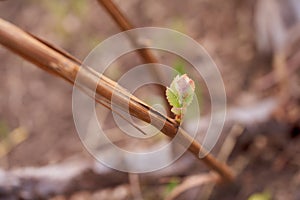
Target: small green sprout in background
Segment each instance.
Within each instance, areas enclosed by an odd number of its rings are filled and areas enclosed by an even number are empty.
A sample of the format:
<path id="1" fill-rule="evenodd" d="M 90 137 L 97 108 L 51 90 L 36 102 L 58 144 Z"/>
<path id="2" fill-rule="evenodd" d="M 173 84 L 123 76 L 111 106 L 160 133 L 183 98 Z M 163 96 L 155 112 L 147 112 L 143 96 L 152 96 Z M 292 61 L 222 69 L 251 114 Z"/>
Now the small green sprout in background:
<path id="1" fill-rule="evenodd" d="M 171 193 L 180 183 L 180 179 L 175 177 L 173 177 L 173 179 L 172 177 L 166 186 L 165 191 L 165 195 L 167 195 Z"/>
<path id="2" fill-rule="evenodd" d="M 270 193 L 266 191 L 262 193 L 256 193 L 251 195 L 248 199 L 249 200 L 271 200 L 271 198 L 272 198 Z"/>
<path id="3" fill-rule="evenodd" d="M 188 106 L 190 105 L 193 99 L 195 89 L 195 85 L 193 80 L 189 78 L 186 74 L 181 75 L 181 76 L 177 75 L 172 82 L 170 86 L 171 87 L 167 87 L 166 94 L 167 99 L 169 103 L 172 107 L 171 111 L 175 114 L 176 118 L 175 119 L 179 124 L 181 123 Z"/>

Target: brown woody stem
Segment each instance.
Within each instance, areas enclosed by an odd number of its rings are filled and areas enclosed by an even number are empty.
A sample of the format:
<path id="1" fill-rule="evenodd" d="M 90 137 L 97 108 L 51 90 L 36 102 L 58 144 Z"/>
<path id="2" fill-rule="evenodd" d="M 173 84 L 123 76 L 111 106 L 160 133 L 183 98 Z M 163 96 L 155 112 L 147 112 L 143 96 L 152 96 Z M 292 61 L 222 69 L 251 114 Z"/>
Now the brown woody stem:
<path id="1" fill-rule="evenodd" d="M 186 144 L 190 144 L 188 148 L 199 160 L 199 154 L 207 156 L 200 159 L 208 166 L 215 171 L 225 180 L 231 181 L 235 178 L 231 170 L 227 165 L 216 160 L 213 156 L 206 152 L 204 148 L 181 128 L 177 124 L 174 120 L 167 117 L 159 113 L 137 98 L 130 94 L 116 83 L 103 75 L 99 74 L 88 67 L 81 67 L 82 64 L 78 60 L 62 50 L 31 35 L 12 24 L 0 18 L 0 43 L 7 48 L 48 72 L 56 75 L 64 79 L 73 84 L 75 83 L 77 75 L 81 75 L 81 83 L 87 88 L 92 88 L 96 84 L 96 93 L 112 104 L 115 104 L 122 108 L 126 109 L 129 102 L 129 111 L 131 115 L 154 126 L 159 127 L 163 124 L 161 131 L 166 135 L 172 138 L 178 133 L 180 143 Z M 114 94 L 113 102 L 112 99 L 112 94 Z"/>

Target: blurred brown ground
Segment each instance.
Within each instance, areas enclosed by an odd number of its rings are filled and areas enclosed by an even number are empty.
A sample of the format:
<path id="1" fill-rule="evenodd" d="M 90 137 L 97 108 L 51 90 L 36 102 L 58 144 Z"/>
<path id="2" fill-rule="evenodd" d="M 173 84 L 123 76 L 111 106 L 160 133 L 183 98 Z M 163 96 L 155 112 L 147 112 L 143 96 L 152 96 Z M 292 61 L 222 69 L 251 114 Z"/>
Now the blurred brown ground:
<path id="1" fill-rule="evenodd" d="M 215 61 L 221 72 L 224 80 L 229 105 L 240 105 L 242 101 L 250 101 L 251 98 L 239 99 L 245 93 L 257 93 L 254 80 L 272 70 L 271 57 L 259 55 L 255 45 L 254 15 L 255 1 L 251 0 L 185 0 L 162 0 L 158 1 L 144 0 L 131 0 L 125 1 L 117 0 L 116 2 L 137 27 L 152 26 L 164 27 L 178 30 L 190 36 L 203 45 Z M 19 127 L 26 129 L 30 137 L 14 148 L 5 156 L 0 159 L 1 167 L 7 169 L 18 167 L 44 165 L 61 161 L 65 158 L 77 154 L 87 154 L 79 139 L 75 129 L 72 114 L 72 87 L 63 81 L 44 72 L 1 47 L 0 52 L 0 134 L 4 135 Z M 1 17 L 42 38 L 63 48 L 78 58 L 84 59 L 87 55 L 99 42 L 120 31 L 107 13 L 98 4 L 95 0 L 60 1 L 56 0 L 49 1 L 45 0 L 7 0 L 0 2 L 0 17 Z M 264 190 L 278 190 L 275 199 L 295 199 L 289 196 L 289 187 L 295 195 L 295 187 L 290 180 L 299 175 L 299 164 L 287 164 L 286 169 L 277 174 L 265 173 L 272 165 L 273 160 L 280 152 L 275 144 L 253 163 L 249 166 L 244 175 L 245 191 L 233 192 L 222 198 L 222 192 L 214 194 L 213 199 L 231 199 L 236 195 L 244 199 L 250 193 L 260 192 Z M 137 55 L 130 55 L 132 59 L 126 59 L 121 63 L 126 67 L 141 63 Z M 277 93 L 272 90 L 266 93 L 260 94 L 261 97 Z M 293 145 L 300 145 L 299 138 Z M 288 153 L 288 155 L 298 157 L 294 151 L 295 155 Z M 283 148 L 286 142 L 278 147 Z M 256 183 L 255 176 L 260 183 Z M 283 132 L 281 137 L 285 137 Z"/>

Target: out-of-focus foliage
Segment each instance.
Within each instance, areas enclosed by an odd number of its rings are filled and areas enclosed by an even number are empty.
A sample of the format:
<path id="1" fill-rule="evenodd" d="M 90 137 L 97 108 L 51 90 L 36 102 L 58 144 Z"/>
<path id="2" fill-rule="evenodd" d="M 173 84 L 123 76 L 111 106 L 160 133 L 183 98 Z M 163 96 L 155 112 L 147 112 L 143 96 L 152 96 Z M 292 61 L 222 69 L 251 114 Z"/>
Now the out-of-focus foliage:
<path id="1" fill-rule="evenodd" d="M 261 193 L 256 193 L 251 195 L 248 199 L 249 200 L 271 200 L 271 194 L 268 192 L 265 192 Z"/>
<path id="2" fill-rule="evenodd" d="M 183 60 L 181 59 L 177 59 L 174 63 L 173 65 L 175 70 L 176 70 L 179 75 L 187 74 L 186 73 L 185 64 Z"/>
<path id="3" fill-rule="evenodd" d="M 180 183 L 179 179 L 178 179 L 174 177 L 175 178 L 172 178 L 166 186 L 165 191 L 165 195 L 167 195 L 175 189 L 173 188 L 176 188 L 179 184 Z"/>

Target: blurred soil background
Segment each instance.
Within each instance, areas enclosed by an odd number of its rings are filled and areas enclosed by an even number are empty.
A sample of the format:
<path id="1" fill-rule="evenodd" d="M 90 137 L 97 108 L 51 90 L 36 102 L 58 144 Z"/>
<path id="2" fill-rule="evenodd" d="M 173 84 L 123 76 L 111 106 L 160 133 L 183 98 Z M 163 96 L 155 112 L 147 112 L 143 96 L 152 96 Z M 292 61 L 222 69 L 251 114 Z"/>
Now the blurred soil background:
<path id="1" fill-rule="evenodd" d="M 216 63 L 223 77 L 229 107 L 247 107 L 268 98 L 279 99 L 280 87 L 275 83 L 273 87 L 262 88 L 274 79 L 261 79 L 274 70 L 273 61 L 276 50 L 262 53 L 258 48 L 257 41 L 256 18 L 257 2 L 252 0 L 172 0 L 151 1 L 147 0 L 114 1 L 133 23 L 137 27 L 153 26 L 170 28 L 185 33 L 203 45 Z M 59 163 L 68 158 L 80 155 L 87 158 L 91 157 L 84 148 L 75 130 L 72 113 L 72 87 L 66 82 L 48 74 L 22 59 L 4 48 L 0 48 L 0 137 L 1 141 L 0 152 L 0 165 L 3 171 L 32 166 L 36 167 Z M 203 186 L 192 188 L 175 199 L 252 199 L 256 200 L 279 199 L 295 200 L 300 199 L 300 163 L 299 112 L 299 70 L 295 70 L 289 77 L 293 97 L 281 104 L 261 123 L 249 125 L 238 125 L 243 128 L 228 161 L 229 165 L 237 165 L 241 162 L 245 162 L 234 184 L 217 186 L 211 194 L 207 195 L 209 190 Z M 59 1 L 55 0 L 5 0 L 0 2 L 0 16 L 27 31 L 63 48 L 82 61 L 96 45 L 110 36 L 120 32 L 119 28 L 104 9 L 94 0 Z M 127 180 L 119 184 L 115 183 L 102 187 L 90 189 L 79 189 L 66 194 L 53 194 L 46 198 L 59 199 L 133 199 L 131 182 Z M 143 199 L 162 199 L 186 177 L 208 170 L 196 161 L 188 170 L 174 176 L 162 177 L 157 182 L 144 180 L 140 183 Z M 118 71 L 112 72 L 112 76 L 117 76 L 124 69 L 143 63 L 137 54 L 133 53 L 115 62 Z M 170 65 L 176 64 L 176 59 L 171 59 L 157 52 L 162 63 Z M 229 132 L 237 124 L 230 124 L 223 132 Z M 284 109 L 292 105 L 290 112 L 294 114 L 287 114 Z M 113 179 L 121 174 L 116 172 L 107 179 Z M 204 91 L 204 105 L 209 97 Z M 193 160 L 188 153 L 182 157 Z M 220 144 L 225 141 L 225 136 L 220 139 Z M 209 109 L 204 109 L 204 113 L 209 113 Z M 288 116 L 293 116 L 292 121 Z"/>

